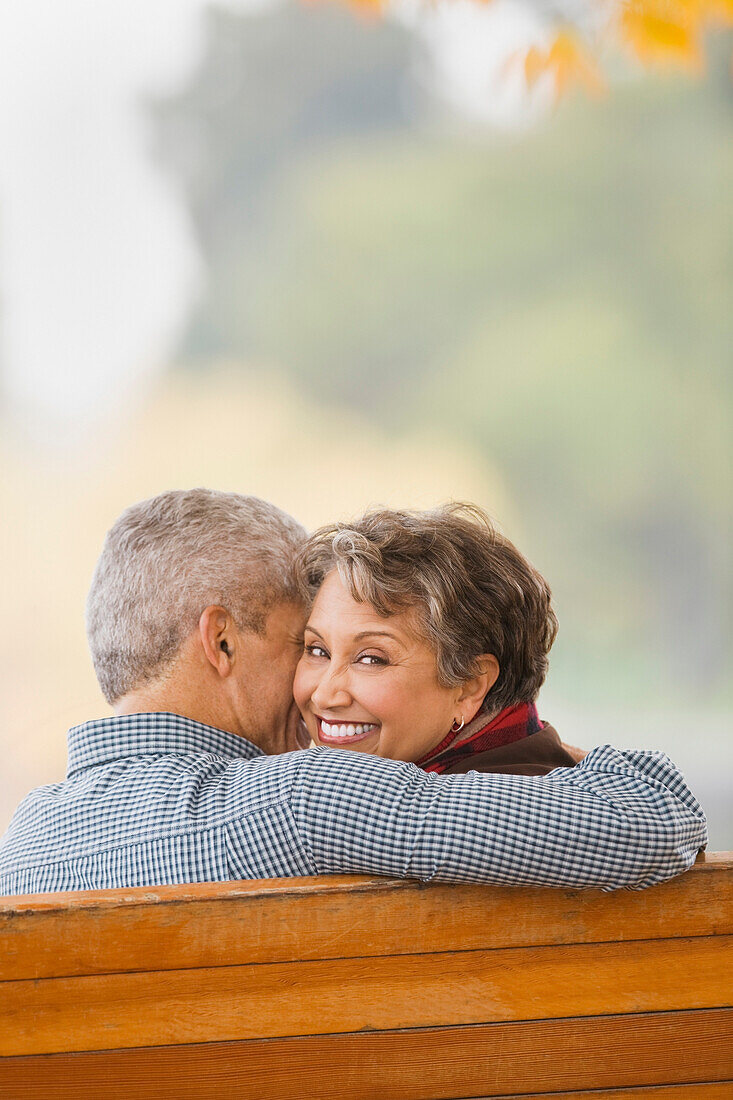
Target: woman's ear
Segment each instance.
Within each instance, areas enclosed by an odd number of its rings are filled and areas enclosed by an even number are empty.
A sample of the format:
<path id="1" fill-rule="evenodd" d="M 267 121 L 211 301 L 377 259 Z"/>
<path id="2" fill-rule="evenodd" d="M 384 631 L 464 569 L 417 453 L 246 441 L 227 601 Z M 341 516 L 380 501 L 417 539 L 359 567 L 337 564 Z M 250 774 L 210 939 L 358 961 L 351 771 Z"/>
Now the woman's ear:
<path id="1" fill-rule="evenodd" d="M 230 617 L 226 610 L 219 606 L 213 605 L 205 608 L 200 617 L 198 627 L 200 639 L 205 656 L 209 663 L 222 678 L 229 676 L 232 669 L 234 653 L 233 625 Z"/>
<path id="2" fill-rule="evenodd" d="M 491 654 L 483 654 L 476 661 L 478 672 L 474 677 L 464 682 L 461 686 L 457 702 L 463 709 L 466 724 L 474 718 L 480 709 L 485 697 L 496 682 L 500 673 L 500 666 L 495 656 Z"/>

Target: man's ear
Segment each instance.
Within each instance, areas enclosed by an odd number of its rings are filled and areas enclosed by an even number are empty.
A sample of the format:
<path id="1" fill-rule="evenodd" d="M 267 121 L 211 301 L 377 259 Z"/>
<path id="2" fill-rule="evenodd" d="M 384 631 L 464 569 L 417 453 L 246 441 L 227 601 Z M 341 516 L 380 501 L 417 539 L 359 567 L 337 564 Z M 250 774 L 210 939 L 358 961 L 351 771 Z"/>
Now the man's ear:
<path id="1" fill-rule="evenodd" d="M 212 605 L 205 608 L 200 617 L 198 627 L 201 643 L 207 660 L 219 675 L 224 678 L 229 676 L 232 670 L 234 654 L 234 625 L 228 612 L 220 606 Z"/>
<path id="2" fill-rule="evenodd" d="M 480 709 L 484 699 L 499 677 L 500 669 L 498 661 L 493 654 L 484 654 L 477 659 L 478 671 L 476 676 L 464 682 L 461 686 L 457 702 L 462 708 L 466 724 L 472 720 Z"/>

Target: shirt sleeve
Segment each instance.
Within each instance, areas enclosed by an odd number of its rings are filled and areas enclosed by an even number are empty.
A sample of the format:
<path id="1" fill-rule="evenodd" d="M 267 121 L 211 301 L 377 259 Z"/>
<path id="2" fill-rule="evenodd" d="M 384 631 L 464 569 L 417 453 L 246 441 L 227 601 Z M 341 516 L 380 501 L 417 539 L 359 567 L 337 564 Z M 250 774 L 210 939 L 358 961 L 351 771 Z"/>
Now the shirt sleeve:
<path id="1" fill-rule="evenodd" d="M 424 880 L 546 886 L 642 889 L 686 871 L 708 839 L 705 815 L 675 765 L 662 752 L 622 751 L 603 745 L 591 751 L 577 767 L 559 769 L 542 778 L 469 772 L 466 776 L 425 773 L 412 764 L 392 761 L 344 750 L 322 748 L 300 753 L 298 771 L 293 775 L 290 798 L 297 829 L 318 873 L 371 873 Z"/>

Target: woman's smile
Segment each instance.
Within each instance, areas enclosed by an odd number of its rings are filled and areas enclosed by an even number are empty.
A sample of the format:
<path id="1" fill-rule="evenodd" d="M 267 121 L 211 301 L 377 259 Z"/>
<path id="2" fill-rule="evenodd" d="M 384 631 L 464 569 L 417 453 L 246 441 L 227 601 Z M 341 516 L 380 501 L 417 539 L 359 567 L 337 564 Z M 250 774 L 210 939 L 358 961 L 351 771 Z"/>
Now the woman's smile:
<path id="1" fill-rule="evenodd" d="M 435 652 L 416 630 L 414 615 L 409 610 L 381 616 L 369 603 L 356 601 L 336 570 L 328 575 L 317 594 L 305 632 L 304 651 L 296 672 L 294 694 L 310 735 L 316 744 L 349 749 L 397 759 L 417 761 L 444 738 L 461 709 L 458 699 L 460 689 L 443 687 L 439 682 Z"/>
<path id="2" fill-rule="evenodd" d="M 356 722 L 341 718 L 327 719 L 319 715 L 315 715 L 320 741 L 325 744 L 330 744 L 349 747 L 354 743 L 366 740 L 379 732 L 379 723 L 360 721 Z"/>

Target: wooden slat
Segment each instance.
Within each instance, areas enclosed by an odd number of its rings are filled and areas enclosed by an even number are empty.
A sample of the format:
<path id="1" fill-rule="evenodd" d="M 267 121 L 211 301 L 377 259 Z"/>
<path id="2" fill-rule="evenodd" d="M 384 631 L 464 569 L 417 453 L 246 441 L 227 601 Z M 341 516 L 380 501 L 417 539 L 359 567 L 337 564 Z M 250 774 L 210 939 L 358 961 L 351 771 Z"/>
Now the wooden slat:
<path id="1" fill-rule="evenodd" d="M 44 1053 L 315 1034 L 637 1012 L 719 1007 L 732 1003 L 733 937 L 698 937 L 687 940 L 668 940 L 336 960 L 80 977 L 3 983 L 0 1007 L 0 1055 Z"/>
<path id="2" fill-rule="evenodd" d="M 167 968 L 204 967 L 245 963 L 458 950 L 733 933 L 733 863 L 728 852 L 709 855 L 683 876 L 643 892 L 577 891 L 476 886 L 426 885 L 410 881 L 339 876 L 67 894 L 52 894 L 0 899 L 0 980 Z"/>
<path id="3" fill-rule="evenodd" d="M 532 1100 L 730 1100 L 733 1095 L 733 1081 L 698 1083 L 683 1085 L 665 1085 L 648 1087 L 574 1091 L 570 1092 L 532 1093 Z M 515 1100 L 516 1094 L 491 1098 L 491 1100 Z M 490 1100 L 485 1096 L 481 1097 L 461 1098 L 463 1100 Z"/>
<path id="4" fill-rule="evenodd" d="M 510 1096 L 585 1089 L 730 1080 L 733 1076 L 733 1012 L 701 1011 L 485 1025 L 468 1028 L 449 1028 L 152 1048 L 123 1051 L 0 1059 L 0 1095 L 19 1100 L 49 1100 L 133 1097 L 137 1100 L 305 1100 L 445 1100 L 449 1098 Z"/>

